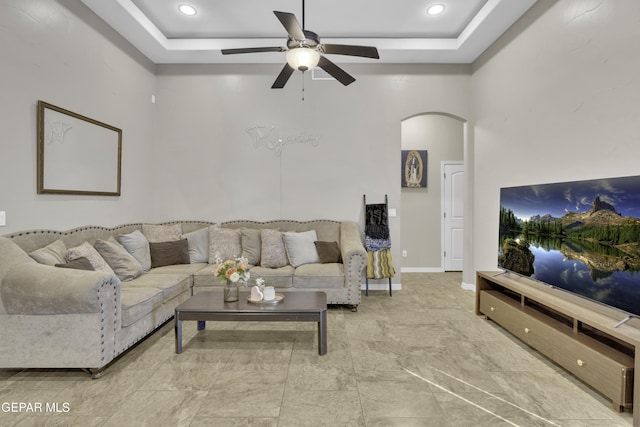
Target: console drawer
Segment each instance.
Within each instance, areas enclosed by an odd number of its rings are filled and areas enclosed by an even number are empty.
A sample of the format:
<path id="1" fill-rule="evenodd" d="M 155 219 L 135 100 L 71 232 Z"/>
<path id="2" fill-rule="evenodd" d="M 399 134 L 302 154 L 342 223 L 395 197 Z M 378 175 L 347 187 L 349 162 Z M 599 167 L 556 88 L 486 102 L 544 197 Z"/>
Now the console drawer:
<path id="1" fill-rule="evenodd" d="M 507 297 L 496 291 L 481 291 L 480 300 L 480 311 L 489 319 L 493 320 L 515 336 L 541 353 L 550 357 L 552 353 L 553 345 L 553 336 L 557 334 L 556 330 L 547 324 L 527 313 L 526 307 L 521 306 L 518 302 Z"/>
<path id="2" fill-rule="evenodd" d="M 554 338 L 554 349 L 552 359 L 557 363 L 585 382 L 593 387 L 612 400 L 614 406 L 624 406 L 632 404 L 633 390 L 633 359 L 629 356 L 624 355 L 614 351 L 598 342 L 592 342 L 584 343 L 575 337 L 568 336 Z"/>

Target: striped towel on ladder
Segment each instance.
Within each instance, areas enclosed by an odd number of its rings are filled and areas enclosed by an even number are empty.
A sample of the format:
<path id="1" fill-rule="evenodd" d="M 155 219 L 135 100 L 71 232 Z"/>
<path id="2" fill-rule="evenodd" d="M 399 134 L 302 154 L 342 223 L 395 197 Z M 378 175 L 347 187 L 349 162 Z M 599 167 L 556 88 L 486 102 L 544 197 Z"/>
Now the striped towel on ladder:
<path id="1" fill-rule="evenodd" d="M 373 279 L 392 278 L 395 274 L 395 270 L 392 264 L 391 249 L 383 249 L 385 250 L 373 251 L 367 251 L 368 256 L 367 271 L 367 277 Z"/>

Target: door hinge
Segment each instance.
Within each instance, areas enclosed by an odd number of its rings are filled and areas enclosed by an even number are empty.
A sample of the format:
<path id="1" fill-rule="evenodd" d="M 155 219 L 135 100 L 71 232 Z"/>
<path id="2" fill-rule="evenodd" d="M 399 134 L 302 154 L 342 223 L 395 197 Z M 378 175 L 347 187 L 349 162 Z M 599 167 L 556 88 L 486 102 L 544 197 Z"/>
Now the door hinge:
<path id="1" fill-rule="evenodd" d="M 446 251 L 444 251 L 444 256 L 446 259 Z"/>

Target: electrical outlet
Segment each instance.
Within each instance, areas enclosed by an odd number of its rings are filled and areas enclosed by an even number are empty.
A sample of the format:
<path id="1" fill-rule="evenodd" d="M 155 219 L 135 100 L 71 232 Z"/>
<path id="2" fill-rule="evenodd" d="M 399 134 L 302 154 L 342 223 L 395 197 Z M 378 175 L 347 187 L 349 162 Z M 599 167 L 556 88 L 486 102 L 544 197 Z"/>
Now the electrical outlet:
<path id="1" fill-rule="evenodd" d="M 0 226 L 5 226 L 6 224 L 6 212 L 4 211 L 0 211 Z"/>
<path id="2" fill-rule="evenodd" d="M 408 255 L 407 250 L 403 250 L 402 253 L 402 257 L 407 257 Z"/>

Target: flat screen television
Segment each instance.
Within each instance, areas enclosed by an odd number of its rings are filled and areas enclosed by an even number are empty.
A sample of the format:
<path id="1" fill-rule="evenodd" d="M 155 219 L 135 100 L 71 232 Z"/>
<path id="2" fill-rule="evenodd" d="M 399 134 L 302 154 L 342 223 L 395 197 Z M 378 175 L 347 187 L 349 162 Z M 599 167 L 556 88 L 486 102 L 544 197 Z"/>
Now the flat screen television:
<path id="1" fill-rule="evenodd" d="M 568 291 L 589 299 L 618 309 L 635 316 L 640 316 L 640 176 L 625 177 L 500 188 L 500 203 L 498 266 L 502 269 L 524 275 L 548 285 Z"/>

